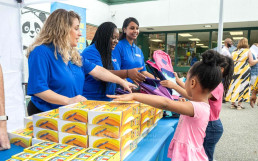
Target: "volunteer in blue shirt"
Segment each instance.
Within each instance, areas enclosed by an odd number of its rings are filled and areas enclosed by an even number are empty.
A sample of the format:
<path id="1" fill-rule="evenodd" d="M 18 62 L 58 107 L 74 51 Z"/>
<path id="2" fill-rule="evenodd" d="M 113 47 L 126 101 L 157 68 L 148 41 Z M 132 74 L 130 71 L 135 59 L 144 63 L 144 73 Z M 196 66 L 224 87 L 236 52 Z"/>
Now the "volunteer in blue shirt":
<path id="1" fill-rule="evenodd" d="M 107 70 L 90 62 L 87 60 L 82 60 L 76 48 L 81 33 L 79 28 L 80 18 L 78 14 L 72 11 L 67 11 L 63 9 L 58 9 L 51 14 L 46 21 L 41 31 L 33 44 L 28 49 L 29 76 L 27 93 L 32 96 L 28 106 L 28 114 L 30 115 L 57 108 L 62 105 L 66 105 L 86 100 L 86 98 L 82 96 L 84 80 L 84 74 L 88 73 L 101 80 L 117 82 L 114 78 L 114 75 Z M 119 81 L 120 84 L 130 91 L 130 84 L 125 81 Z"/>
<path id="2" fill-rule="evenodd" d="M 142 74 L 138 72 L 138 68 L 130 70 L 121 70 L 116 58 L 112 58 L 112 51 L 118 43 L 119 33 L 117 27 L 114 23 L 110 22 L 103 22 L 98 28 L 96 32 L 92 41 L 91 45 L 84 50 L 82 54 L 83 59 L 86 59 L 95 64 L 103 67 L 107 69 L 121 78 L 125 78 L 129 77 L 137 81 L 142 81 L 146 78 Z M 110 83 L 99 80 L 88 74 L 85 74 L 85 81 L 83 91 L 83 96 L 91 100 L 102 100 L 107 101 L 111 99 L 107 97 L 106 98 L 106 94 L 115 94 L 116 83 Z"/>
<path id="3" fill-rule="evenodd" d="M 122 34 L 119 39 L 119 43 L 116 46 L 113 52 L 113 56 L 116 58 L 119 65 L 121 69 L 126 69 L 139 68 L 141 67 L 144 68 L 138 71 L 140 72 L 147 77 L 154 78 L 154 76 L 148 72 L 147 72 L 145 67 L 144 56 L 141 49 L 137 46 L 135 45 L 135 41 L 137 38 L 139 34 L 139 23 L 135 18 L 131 17 L 128 18 L 123 21 L 122 32 Z"/>

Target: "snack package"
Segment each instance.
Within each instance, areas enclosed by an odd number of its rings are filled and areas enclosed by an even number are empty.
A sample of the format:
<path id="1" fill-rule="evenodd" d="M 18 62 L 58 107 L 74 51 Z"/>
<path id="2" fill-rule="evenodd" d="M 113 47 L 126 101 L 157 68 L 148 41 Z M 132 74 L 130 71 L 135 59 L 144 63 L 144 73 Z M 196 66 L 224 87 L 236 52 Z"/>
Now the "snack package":
<path id="1" fill-rule="evenodd" d="M 72 158 L 68 158 L 59 156 L 53 156 L 48 159 L 46 160 L 49 161 L 70 161 L 71 159 Z"/>
<path id="2" fill-rule="evenodd" d="M 162 113 L 163 115 L 163 110 L 161 109 L 155 108 L 155 115 L 159 114 L 157 113 Z"/>
<path id="3" fill-rule="evenodd" d="M 163 116 L 163 114 L 164 113 L 160 112 L 154 116 L 154 124 L 158 122 Z"/>
<path id="4" fill-rule="evenodd" d="M 31 156 L 32 157 L 28 159 L 30 160 L 39 161 L 44 161 L 48 159 L 52 156 L 51 154 L 43 153 L 37 153 L 35 155 Z"/>
<path id="5" fill-rule="evenodd" d="M 84 148 L 75 146 L 73 146 L 68 149 L 66 151 L 78 153 L 79 152 L 81 152 L 87 149 Z"/>
<path id="6" fill-rule="evenodd" d="M 79 122 L 67 121 L 59 119 L 58 122 L 58 128 L 60 132 L 70 133 L 72 134 L 87 135 L 87 124 L 82 122 Z"/>
<path id="7" fill-rule="evenodd" d="M 33 127 L 37 127 L 45 129 L 53 130 L 54 131 L 58 131 L 58 125 L 59 111 L 60 110 L 56 109 L 54 110 L 53 110 L 37 114 L 33 115 Z"/>
<path id="8" fill-rule="evenodd" d="M 84 135 L 72 134 L 67 133 L 59 132 L 59 143 L 63 144 L 74 145 L 72 146 L 77 146 L 85 148 L 89 147 L 88 146 L 88 135 Z"/>
<path id="9" fill-rule="evenodd" d="M 34 127 L 33 131 L 34 137 L 35 138 L 48 141 L 54 142 L 58 143 L 59 142 L 58 137 L 58 132 L 56 131 L 51 130 L 47 129 L 40 128 L 38 127 Z"/>
<path id="10" fill-rule="evenodd" d="M 121 126 L 136 118 L 139 114 L 139 104 L 137 103 L 122 103 L 110 102 L 106 104 L 97 108 L 90 110 L 88 113 L 89 124 L 102 125 Z"/>
<path id="11" fill-rule="evenodd" d="M 88 121 L 88 111 L 91 109 L 93 109 L 101 106 L 109 102 L 101 101 L 94 101 L 86 100 L 88 101 L 81 102 L 74 104 L 69 105 L 60 107 L 59 109 L 60 119 L 70 121 L 82 122 L 87 123 Z"/>
<path id="12" fill-rule="evenodd" d="M 137 140 L 134 140 L 134 141 L 125 147 L 120 151 L 120 159 L 123 160 L 132 152 L 137 148 Z"/>
<path id="13" fill-rule="evenodd" d="M 25 152 L 20 152 L 22 153 L 19 153 L 15 155 L 12 156 L 12 158 L 20 160 L 24 160 L 30 158 L 35 154 L 31 153 Z"/>
<path id="14" fill-rule="evenodd" d="M 43 151 L 45 148 L 46 150 L 46 147 L 35 145 L 37 146 L 32 146 L 25 149 L 24 148 L 24 152 L 33 153 L 33 154 Z"/>
<path id="15" fill-rule="evenodd" d="M 37 146 L 42 146 L 48 148 L 52 147 L 58 144 L 56 143 L 42 140 L 44 141 L 43 142 L 38 143 L 33 146 L 39 145 Z"/>
<path id="16" fill-rule="evenodd" d="M 45 140 L 38 139 L 36 138 L 32 138 L 32 146 L 39 143 L 45 142 Z"/>
<path id="17" fill-rule="evenodd" d="M 75 159 L 82 160 L 86 161 L 84 160 L 91 161 L 91 159 L 95 158 L 93 157 L 97 155 L 94 154 L 81 152 L 81 153 L 74 155 L 76 156 L 72 158 Z"/>
<path id="18" fill-rule="evenodd" d="M 125 124 L 120 126 L 121 127 L 116 126 L 104 125 L 97 125 L 89 124 L 88 127 L 88 134 L 92 136 L 106 137 L 113 138 L 117 138 L 117 139 L 125 135 L 130 132 L 137 127 L 141 126 L 140 125 L 140 116 L 139 116 Z"/>
<path id="19" fill-rule="evenodd" d="M 33 121 L 32 116 L 28 116 L 30 117 L 25 117 L 24 120 L 24 128 L 31 130 L 33 130 Z"/>
<path id="20" fill-rule="evenodd" d="M 146 106 L 148 105 L 141 107 L 140 111 L 141 115 L 141 124 L 142 124 L 151 118 L 154 117 L 155 113 L 155 108 L 154 108 L 150 106 Z"/>
<path id="21" fill-rule="evenodd" d="M 33 133 L 33 131 L 28 129 L 18 129 L 20 130 L 11 131 L 13 132 L 8 132 L 9 140 L 10 138 L 10 143 L 18 146 L 22 146 L 22 147 L 26 148 L 30 146 L 31 146 L 32 139 Z"/>

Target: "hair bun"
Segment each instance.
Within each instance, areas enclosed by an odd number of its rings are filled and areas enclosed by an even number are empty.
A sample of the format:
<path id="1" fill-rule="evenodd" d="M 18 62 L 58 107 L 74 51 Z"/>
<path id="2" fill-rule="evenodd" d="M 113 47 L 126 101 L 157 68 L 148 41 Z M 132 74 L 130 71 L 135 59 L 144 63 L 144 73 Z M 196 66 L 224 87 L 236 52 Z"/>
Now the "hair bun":
<path id="1" fill-rule="evenodd" d="M 219 64 L 220 58 L 220 54 L 217 52 L 213 50 L 209 50 L 205 51 L 202 55 L 202 62 L 207 65 L 212 66 L 218 66 Z"/>

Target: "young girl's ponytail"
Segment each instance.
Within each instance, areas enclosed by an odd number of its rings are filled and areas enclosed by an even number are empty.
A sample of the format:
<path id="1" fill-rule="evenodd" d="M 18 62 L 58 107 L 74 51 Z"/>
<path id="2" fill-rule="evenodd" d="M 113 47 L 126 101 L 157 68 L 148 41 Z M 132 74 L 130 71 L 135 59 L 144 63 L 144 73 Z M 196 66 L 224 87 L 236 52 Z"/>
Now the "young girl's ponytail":
<path id="1" fill-rule="evenodd" d="M 221 60 L 220 54 L 217 52 L 213 50 L 208 50 L 202 54 L 202 61 L 195 63 L 190 70 L 190 78 L 194 76 L 195 76 L 198 78 L 199 82 L 203 89 L 207 89 L 210 91 L 211 91 L 216 88 L 221 81 L 222 80 L 222 76 L 221 69 L 219 65 Z"/>

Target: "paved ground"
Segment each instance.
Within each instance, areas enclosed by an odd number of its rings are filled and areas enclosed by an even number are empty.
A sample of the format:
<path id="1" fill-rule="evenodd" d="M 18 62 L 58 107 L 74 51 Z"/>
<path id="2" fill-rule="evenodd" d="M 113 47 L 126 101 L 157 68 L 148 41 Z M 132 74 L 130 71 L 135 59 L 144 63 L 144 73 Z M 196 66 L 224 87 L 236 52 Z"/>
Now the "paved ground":
<path id="1" fill-rule="evenodd" d="M 224 128 L 224 133 L 216 147 L 215 152 L 214 159 L 217 161 L 258 161 L 258 106 L 251 108 L 249 104 L 242 104 L 247 108 L 242 110 L 231 109 L 229 108 L 230 104 L 228 103 L 224 103 L 222 109 L 220 117 Z"/>

